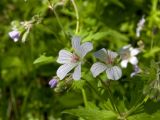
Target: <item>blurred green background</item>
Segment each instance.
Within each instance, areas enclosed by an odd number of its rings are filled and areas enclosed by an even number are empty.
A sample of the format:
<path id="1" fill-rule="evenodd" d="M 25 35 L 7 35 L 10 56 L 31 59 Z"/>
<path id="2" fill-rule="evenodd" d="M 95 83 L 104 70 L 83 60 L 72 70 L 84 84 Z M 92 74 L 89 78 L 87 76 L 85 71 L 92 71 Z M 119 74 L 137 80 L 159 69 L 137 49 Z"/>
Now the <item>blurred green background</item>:
<path id="1" fill-rule="evenodd" d="M 59 65 L 56 62 L 59 50 L 61 49 L 70 47 L 70 36 L 74 34 L 76 23 L 75 13 L 72 5 L 69 0 L 67 2 L 64 6 L 59 6 L 56 10 L 64 30 L 68 36 L 68 38 L 64 35 L 53 13 L 48 7 L 49 4 L 47 0 L 27 0 L 27 3 L 23 0 L 0 0 L 0 73 L 0 120 L 71 120 L 75 120 L 78 118 L 65 114 L 60 114 L 64 109 L 75 108 L 80 105 L 83 105 L 83 101 L 81 91 L 70 90 L 66 92 L 56 93 L 49 87 L 48 82 L 55 74 Z M 80 19 L 80 34 L 84 39 L 84 41 L 92 41 L 94 45 L 94 49 L 97 50 L 103 47 L 105 48 L 109 48 L 116 51 L 120 49 L 123 45 L 130 43 L 136 46 L 139 40 L 145 41 L 146 48 L 149 52 L 150 46 L 151 34 L 153 30 L 157 30 L 154 37 L 155 41 L 154 44 L 159 45 L 158 38 L 159 40 L 158 32 L 159 34 L 160 19 L 159 15 L 154 14 L 154 2 L 150 0 L 75 0 L 78 7 Z M 19 22 L 29 20 L 36 15 L 41 15 L 43 19 L 41 23 L 33 26 L 24 44 L 20 41 L 15 43 L 9 36 L 8 34 L 11 30 L 11 22 L 15 20 Z M 140 39 L 136 37 L 136 29 L 138 21 L 142 18 L 143 14 L 147 19 L 147 23 Z M 34 60 L 43 54 L 53 57 L 53 61 L 48 62 L 50 63 L 33 64 Z M 149 54 L 148 56 L 149 60 L 156 57 Z M 60 0 L 54 0 L 50 2 L 56 3 L 61 1 Z M 141 57 L 141 61 L 145 60 L 145 58 Z M 159 7 L 158 3 L 157 7 Z"/>

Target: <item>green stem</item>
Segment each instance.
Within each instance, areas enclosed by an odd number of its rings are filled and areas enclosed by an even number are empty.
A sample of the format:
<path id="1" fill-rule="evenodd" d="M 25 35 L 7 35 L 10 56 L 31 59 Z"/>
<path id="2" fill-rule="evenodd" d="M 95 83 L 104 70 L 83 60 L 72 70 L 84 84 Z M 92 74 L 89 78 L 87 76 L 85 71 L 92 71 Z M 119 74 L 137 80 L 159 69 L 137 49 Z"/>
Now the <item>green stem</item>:
<path id="1" fill-rule="evenodd" d="M 153 37 L 153 33 L 152 32 L 151 39 L 151 45 L 150 50 L 152 50 L 154 41 Z"/>
<path id="2" fill-rule="evenodd" d="M 157 8 L 158 0 L 153 0 L 152 3 L 152 10 L 155 11 L 156 11 Z"/>
<path id="3" fill-rule="evenodd" d="M 110 87 L 107 85 L 105 83 L 102 79 L 99 78 L 99 79 L 104 87 L 106 89 L 107 89 L 109 96 L 110 101 L 114 110 L 117 111 L 120 116 L 121 116 L 121 114 L 116 104 L 115 105 L 115 100 L 114 102 L 113 97 L 111 93 Z"/>
<path id="4" fill-rule="evenodd" d="M 67 39 L 67 35 L 64 29 L 62 24 L 61 23 L 58 15 L 56 11 L 56 9 L 52 4 L 50 0 L 48 0 L 49 4 L 51 10 L 55 16 L 58 23 L 64 34 Z"/>
<path id="5" fill-rule="evenodd" d="M 12 103 L 15 114 L 15 118 L 18 118 L 18 112 L 15 98 L 14 93 L 11 87 L 10 91 L 11 95 L 11 103 Z"/>
<path id="6" fill-rule="evenodd" d="M 73 4 L 76 15 L 77 22 L 76 25 L 76 33 L 75 31 L 76 35 L 79 31 L 79 15 L 78 11 L 77 6 L 74 0 L 71 0 L 72 4 Z"/>
<path id="7" fill-rule="evenodd" d="M 23 101 L 23 102 L 22 106 L 21 111 L 22 116 L 24 112 L 27 104 L 27 101 L 29 97 L 31 91 L 32 85 L 33 84 L 31 84 L 28 89 L 27 92 L 27 93 Z"/>
<path id="8" fill-rule="evenodd" d="M 81 89 L 82 93 L 83 99 L 85 107 L 88 107 L 86 94 L 84 89 L 83 88 Z"/>
<path id="9" fill-rule="evenodd" d="M 149 97 L 147 95 L 143 100 L 142 102 L 137 105 L 133 107 L 126 113 L 125 118 L 126 118 L 130 115 L 132 114 L 140 107 L 147 101 Z"/>

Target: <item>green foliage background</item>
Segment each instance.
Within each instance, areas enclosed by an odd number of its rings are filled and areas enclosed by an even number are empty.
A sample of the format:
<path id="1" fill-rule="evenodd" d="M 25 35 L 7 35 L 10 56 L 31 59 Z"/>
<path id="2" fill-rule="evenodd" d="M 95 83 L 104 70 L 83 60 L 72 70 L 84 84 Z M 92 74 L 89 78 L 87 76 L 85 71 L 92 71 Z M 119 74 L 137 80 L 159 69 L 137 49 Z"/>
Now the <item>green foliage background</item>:
<path id="1" fill-rule="evenodd" d="M 64 48 L 66 49 L 70 49 L 70 37 L 74 35 L 76 24 L 75 12 L 70 1 L 68 0 L 64 6 L 59 6 L 56 10 L 63 28 L 63 32 L 60 27 L 55 15 L 48 7 L 49 4 L 47 0 L 27 0 L 26 2 L 22 0 L 0 0 L 0 83 L 0 120 L 79 120 L 87 119 L 85 120 L 113 120 L 117 119 L 117 114 L 108 110 L 109 103 L 105 100 L 100 99 L 94 91 L 89 87 L 87 83 L 82 81 L 75 83 L 71 89 L 57 93 L 54 92 L 54 90 L 49 88 L 48 81 L 55 75 L 56 71 L 59 66 L 56 62 L 59 50 Z M 160 2 L 157 0 L 81 0 L 75 0 L 77 5 L 80 18 L 80 30 L 79 34 L 83 39 L 83 41 L 91 41 L 94 45 L 94 51 L 98 50 L 103 47 L 111 50 L 118 51 L 123 46 L 129 43 L 136 47 L 139 40 L 143 41 L 145 48 L 143 52 L 139 56 L 139 64 L 143 72 L 140 76 L 132 78 L 129 77 L 132 70 L 131 65 L 129 69 L 124 69 L 122 79 L 111 84 L 111 88 L 114 98 L 120 109 L 124 113 L 132 108 L 136 107 L 144 100 L 144 88 L 150 91 L 148 84 L 152 81 L 156 79 L 156 70 L 160 66 L 156 66 L 154 62 L 159 62 L 160 58 L 159 50 L 160 39 L 159 27 L 160 29 Z M 8 34 L 11 30 L 11 22 L 15 20 L 20 21 L 31 20 L 32 17 L 38 14 L 43 17 L 42 22 L 32 28 L 27 38 L 25 43 L 19 42 L 14 42 L 10 39 Z M 149 99 L 128 117 L 129 120 L 141 120 L 145 119 L 150 120 L 156 120 L 160 119 L 160 110 L 159 101 L 154 101 L 153 99 Z M 100 93 L 103 99 L 108 98 L 108 93 L 104 92 L 97 87 L 98 80 L 93 80 L 90 73 L 86 71 L 90 66 L 86 65 L 83 72 L 83 77 L 90 82 L 94 88 Z M 145 26 L 142 32 L 142 36 L 139 38 L 136 37 L 136 30 L 137 24 L 143 15 L 145 16 L 146 20 Z M 84 107 L 83 97 L 80 89 L 83 85 L 85 89 L 88 102 L 88 107 Z M 36 59 L 41 56 L 50 56 L 50 60 L 39 61 L 41 63 L 33 64 Z M 95 61 L 91 54 L 89 57 L 91 62 Z M 51 3 L 56 3 L 61 0 L 52 0 Z M 157 91 L 157 99 L 160 94 Z M 64 31 L 67 35 L 67 38 L 63 33 Z M 155 93 L 151 96 L 154 98 Z M 153 41 L 153 47 L 151 45 Z M 65 113 L 70 113 L 70 115 Z"/>

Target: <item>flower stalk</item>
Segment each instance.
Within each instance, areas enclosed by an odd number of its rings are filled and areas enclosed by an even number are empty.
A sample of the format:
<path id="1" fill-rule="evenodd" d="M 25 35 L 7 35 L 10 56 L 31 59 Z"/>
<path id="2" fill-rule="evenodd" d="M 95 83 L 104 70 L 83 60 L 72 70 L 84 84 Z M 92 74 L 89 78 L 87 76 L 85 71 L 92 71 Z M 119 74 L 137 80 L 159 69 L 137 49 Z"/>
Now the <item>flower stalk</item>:
<path id="1" fill-rule="evenodd" d="M 56 11 L 56 7 L 54 7 L 50 0 L 48 0 L 49 4 L 49 7 L 55 16 L 58 23 L 66 38 L 67 38 L 67 35 L 63 27 L 63 25 L 62 25 L 58 15 Z"/>
<path id="2" fill-rule="evenodd" d="M 75 11 L 77 23 L 76 21 L 76 29 L 75 34 L 78 34 L 79 30 L 79 15 L 77 6 L 74 0 L 71 0 L 72 3 Z"/>

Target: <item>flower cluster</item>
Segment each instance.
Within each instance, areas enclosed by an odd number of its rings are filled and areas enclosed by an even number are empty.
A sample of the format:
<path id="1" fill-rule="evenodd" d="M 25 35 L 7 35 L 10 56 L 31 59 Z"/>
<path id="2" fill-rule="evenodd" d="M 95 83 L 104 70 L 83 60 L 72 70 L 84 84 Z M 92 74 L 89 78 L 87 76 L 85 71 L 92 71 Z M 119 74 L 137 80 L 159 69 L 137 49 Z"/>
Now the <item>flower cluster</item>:
<path id="1" fill-rule="evenodd" d="M 135 76 L 137 74 L 141 71 L 137 64 L 138 64 L 138 60 L 136 56 L 137 55 L 140 53 L 140 49 L 138 48 L 134 48 L 130 45 L 126 45 L 128 46 L 124 46 L 120 51 L 119 54 L 110 50 L 105 50 L 107 49 L 103 48 L 94 53 L 94 56 L 100 61 L 95 63 L 91 66 L 90 70 L 94 78 L 95 77 L 96 77 L 105 71 L 108 79 L 113 80 L 119 80 L 122 76 L 122 71 L 121 66 L 122 68 L 126 68 L 128 63 L 130 63 L 132 64 L 134 68 L 134 72 L 131 73 L 131 77 Z M 73 80 L 80 80 L 82 75 L 81 74 L 81 67 L 85 61 L 84 62 L 84 58 L 93 48 L 93 46 L 91 42 L 86 42 L 81 44 L 81 38 L 77 36 L 73 36 L 71 40 L 73 51 L 73 52 L 68 51 L 63 49 L 61 50 L 60 50 L 57 62 L 61 64 L 57 71 L 57 78 L 60 80 L 58 80 L 54 78 L 50 80 L 49 85 L 53 88 L 57 86 L 58 82 L 59 81 L 70 78 Z M 121 63 L 120 61 L 121 68 L 118 64 L 117 59 L 119 55 L 121 60 Z"/>
<path id="2" fill-rule="evenodd" d="M 27 21 L 21 21 L 23 22 L 15 21 L 14 21 L 11 23 L 12 27 L 12 31 L 10 32 L 9 33 L 10 38 L 15 42 L 19 41 L 21 34 L 22 36 L 22 42 L 25 42 L 28 35 L 30 31 L 34 24 L 38 24 L 40 23 L 42 19 L 39 15 L 34 15 L 36 16 L 33 16 L 31 20 Z"/>

